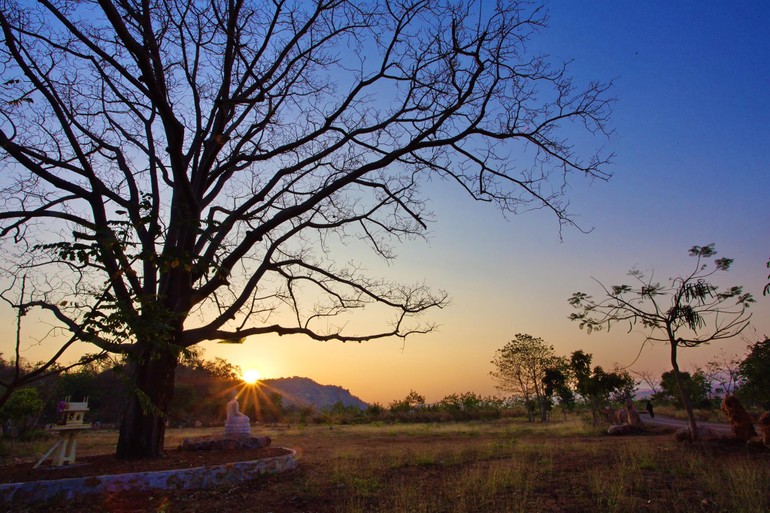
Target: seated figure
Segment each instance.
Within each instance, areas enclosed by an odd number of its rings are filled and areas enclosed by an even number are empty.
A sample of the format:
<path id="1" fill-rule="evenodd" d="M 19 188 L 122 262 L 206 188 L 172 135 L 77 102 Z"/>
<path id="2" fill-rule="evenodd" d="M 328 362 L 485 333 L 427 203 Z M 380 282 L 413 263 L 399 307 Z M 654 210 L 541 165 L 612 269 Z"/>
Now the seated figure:
<path id="1" fill-rule="evenodd" d="M 638 412 L 635 408 L 631 399 L 627 397 L 625 404 L 627 415 L 627 421 L 628 425 L 636 427 L 642 427 L 642 422 Z"/>
<path id="2" fill-rule="evenodd" d="M 227 417 L 225 425 L 225 436 L 250 436 L 250 421 L 249 417 L 240 412 L 236 394 L 227 404 Z"/>
<path id="3" fill-rule="evenodd" d="M 726 415 L 736 439 L 746 442 L 757 434 L 754 427 L 752 417 L 745 409 L 737 398 L 731 395 L 726 395 L 721 404 L 721 410 Z"/>

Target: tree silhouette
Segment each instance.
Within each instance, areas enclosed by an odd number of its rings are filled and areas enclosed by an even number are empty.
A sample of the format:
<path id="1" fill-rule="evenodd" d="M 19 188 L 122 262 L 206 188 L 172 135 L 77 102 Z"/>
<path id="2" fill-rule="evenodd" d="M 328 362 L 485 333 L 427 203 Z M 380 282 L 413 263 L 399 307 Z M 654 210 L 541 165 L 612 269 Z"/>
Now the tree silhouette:
<path id="1" fill-rule="evenodd" d="M 562 194 L 563 177 L 571 173 L 604 178 L 608 156 L 576 154 L 564 137 L 566 127 L 604 133 L 609 109 L 606 84 L 592 83 L 578 90 L 564 71 L 528 49 L 528 40 L 545 22 L 541 8 L 506 1 L 490 7 L 477 2 L 319 0 L 315 2 L 228 0 L 109 0 L 70 2 L 43 0 L 33 4 L 4 1 L 0 10 L 2 86 L 0 93 L 0 159 L 4 167 L 0 224 L 5 276 L 30 275 L 33 298 L 15 306 L 42 311 L 78 340 L 127 357 L 134 395 L 122 422 L 117 454 L 125 458 L 158 456 L 163 448 L 164 415 L 172 398 L 174 371 L 181 353 L 205 339 L 239 342 L 256 335 L 302 335 L 317 340 L 363 341 L 428 332 L 436 327 L 418 316 L 447 304 L 447 295 L 420 284 L 398 284 L 370 276 L 359 262 L 352 262 L 343 245 L 360 240 L 385 261 L 395 258 L 394 244 L 423 235 L 432 216 L 418 187 L 428 179 L 445 179 L 461 187 L 472 199 L 494 203 L 507 213 L 534 208 L 550 209 L 562 223 L 571 223 Z M 374 307 L 382 324 L 354 330 L 350 314 Z"/>
<path id="2" fill-rule="evenodd" d="M 647 332 L 646 340 L 665 342 L 670 346 L 670 360 L 682 403 L 687 411 L 691 440 L 698 440 L 697 425 L 692 406 L 677 360 L 679 348 L 699 346 L 714 341 L 732 338 L 742 332 L 749 324 L 751 314 L 747 311 L 753 300 L 751 294 L 744 293 L 741 286 L 733 286 L 723 291 L 709 281 L 717 273 L 727 271 L 733 261 L 727 258 L 715 258 L 711 269 L 705 262 L 717 255 L 714 244 L 702 246 L 693 246 L 688 253 L 697 259 L 694 268 L 690 273 L 672 279 L 668 285 L 662 285 L 635 269 L 628 273 L 635 281 L 635 285 L 602 286 L 604 297 L 597 301 L 584 292 L 575 292 L 568 302 L 580 312 L 570 314 L 570 319 L 577 322 L 589 332 L 610 327 L 617 322 L 628 323 L 630 330 L 639 325 Z"/>
<path id="3" fill-rule="evenodd" d="M 555 355 L 553 346 L 545 343 L 543 339 L 526 334 L 516 334 L 514 338 L 496 351 L 492 363 L 495 369 L 489 373 L 496 383 L 495 387 L 500 390 L 512 393 L 514 397 L 524 401 L 530 422 L 533 422 L 536 408 L 541 422 L 546 422 L 548 418 L 548 413 L 551 403 L 551 398 L 547 393 L 548 384 L 546 380 L 550 371 L 556 368 L 562 368 L 566 365 L 562 358 Z"/>

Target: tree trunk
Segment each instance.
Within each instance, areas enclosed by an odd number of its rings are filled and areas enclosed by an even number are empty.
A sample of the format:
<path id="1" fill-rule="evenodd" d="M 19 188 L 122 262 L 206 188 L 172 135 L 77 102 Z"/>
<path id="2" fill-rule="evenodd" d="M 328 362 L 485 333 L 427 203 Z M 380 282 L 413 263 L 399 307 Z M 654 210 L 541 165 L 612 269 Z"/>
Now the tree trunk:
<path id="1" fill-rule="evenodd" d="M 690 399 L 680 375 L 680 373 L 677 361 L 677 345 L 675 341 L 671 341 L 671 362 L 674 372 L 675 379 L 679 390 L 680 396 L 688 417 L 688 424 L 691 440 L 694 442 L 698 440 L 698 432 L 697 425 Z"/>
<path id="2" fill-rule="evenodd" d="M 592 417 L 593 427 L 599 427 L 599 422 L 600 404 L 597 398 L 593 396 L 588 396 L 587 404 L 589 405 L 590 410 Z"/>
<path id="3" fill-rule="evenodd" d="M 116 455 L 120 459 L 156 458 L 162 456 L 166 422 L 166 414 L 173 396 L 175 370 L 179 361 L 176 355 L 167 351 L 159 351 L 147 345 L 141 355 L 129 364 L 128 377 L 134 388 L 129 392 L 128 404 L 121 423 Z"/>
<path id="4" fill-rule="evenodd" d="M 525 395 L 524 400 L 524 402 L 527 414 L 528 420 L 530 422 L 534 422 L 534 406 L 533 401 L 530 397 L 529 395 Z"/>

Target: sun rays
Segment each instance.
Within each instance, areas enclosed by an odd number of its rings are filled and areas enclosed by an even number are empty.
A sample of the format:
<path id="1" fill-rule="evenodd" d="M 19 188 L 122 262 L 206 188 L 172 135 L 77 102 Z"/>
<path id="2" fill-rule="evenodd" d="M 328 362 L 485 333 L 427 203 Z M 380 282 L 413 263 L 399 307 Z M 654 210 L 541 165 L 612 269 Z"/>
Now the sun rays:
<path id="1" fill-rule="evenodd" d="M 280 393 L 259 379 L 260 375 L 256 378 L 251 374 L 247 375 L 247 370 L 241 378 L 240 382 L 224 391 L 224 396 L 231 399 L 234 394 L 239 402 L 240 411 L 250 417 L 251 421 L 264 422 L 271 422 L 281 418 L 285 406 L 283 397 L 284 393 Z M 287 397 L 290 402 L 293 398 Z"/>

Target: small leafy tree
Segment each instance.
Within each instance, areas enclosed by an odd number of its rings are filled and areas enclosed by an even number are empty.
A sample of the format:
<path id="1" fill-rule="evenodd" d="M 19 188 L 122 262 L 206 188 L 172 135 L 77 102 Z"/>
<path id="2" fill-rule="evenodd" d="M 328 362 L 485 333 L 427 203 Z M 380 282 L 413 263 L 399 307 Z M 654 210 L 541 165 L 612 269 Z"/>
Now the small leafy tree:
<path id="1" fill-rule="evenodd" d="M 25 433 L 34 427 L 37 419 L 43 408 L 43 402 L 40 398 L 37 389 L 28 387 L 16 391 L 6 402 L 0 409 L 0 420 L 5 425 L 9 420 L 13 428 L 10 434 L 13 437 L 23 437 Z"/>
<path id="2" fill-rule="evenodd" d="M 598 426 L 598 414 L 601 408 L 607 407 L 613 394 L 622 396 L 629 386 L 633 387 L 634 381 L 627 373 L 615 372 L 606 372 L 600 365 L 591 369 L 592 355 L 581 350 L 577 350 L 570 356 L 570 368 L 574 378 L 576 390 L 590 410 L 592 415 L 593 424 Z"/>
<path id="3" fill-rule="evenodd" d="M 425 406 L 425 397 L 413 390 L 411 390 L 404 399 L 391 402 L 389 408 L 391 412 L 409 412 L 421 408 Z"/>
<path id="4" fill-rule="evenodd" d="M 565 419 L 568 410 L 572 410 L 575 403 L 575 396 L 573 391 L 570 386 L 570 371 L 568 362 L 562 358 L 557 365 L 546 369 L 543 380 L 544 387 L 547 404 L 551 404 L 552 399 L 555 395 L 559 400 Z"/>
<path id="5" fill-rule="evenodd" d="M 691 374 L 688 372 L 680 372 L 678 381 L 673 371 L 664 372 L 661 376 L 660 386 L 661 390 L 654 396 L 654 400 L 672 400 L 679 407 L 684 407 L 678 387 L 678 382 L 682 383 L 692 404 L 701 407 L 710 406 L 709 399 L 710 385 L 707 378 L 703 372 L 699 370 Z"/>
<path id="6" fill-rule="evenodd" d="M 579 311 L 570 315 L 571 320 L 579 322 L 580 328 L 590 332 L 610 327 L 617 322 L 628 323 L 629 331 L 635 326 L 641 326 L 646 332 L 646 340 L 665 342 L 670 346 L 670 360 L 681 399 L 687 412 L 691 440 L 697 440 L 698 436 L 696 419 L 678 366 L 678 349 L 686 347 L 695 347 L 714 341 L 732 338 L 742 332 L 749 324 L 751 314 L 747 311 L 753 300 L 751 294 L 744 293 L 741 286 L 733 286 L 723 291 L 709 281 L 717 274 L 728 270 L 734 260 L 727 258 L 715 258 L 711 267 L 706 262 L 717 255 L 713 244 L 702 246 L 693 246 L 688 253 L 697 260 L 691 272 L 671 279 L 666 286 L 637 270 L 630 271 L 629 276 L 634 280 L 632 285 L 623 284 L 607 287 L 599 282 L 604 292 L 603 298 L 597 300 L 583 292 L 575 292 L 568 302 Z"/>
<path id="7" fill-rule="evenodd" d="M 615 369 L 608 374 L 611 375 L 617 376 L 617 386 L 611 393 L 611 399 L 616 402 L 624 403 L 629 399 L 634 399 L 636 392 L 638 383 L 627 370 L 619 368 L 616 363 Z"/>
<path id="8" fill-rule="evenodd" d="M 546 345 L 543 339 L 526 334 L 516 334 L 513 340 L 509 342 L 502 348 L 498 349 L 492 362 L 495 368 L 490 374 L 496 381 L 496 388 L 503 391 L 510 392 L 516 397 L 523 400 L 527 408 L 529 420 L 534 421 L 534 410 L 538 409 L 541 422 L 547 421 L 549 399 L 547 398 L 544 382 L 546 371 L 557 366 L 558 360 L 551 345 Z"/>
<path id="9" fill-rule="evenodd" d="M 770 338 L 766 338 L 762 341 L 758 341 L 751 346 L 748 355 L 740 362 L 738 370 L 740 376 L 743 382 L 739 390 L 740 397 L 752 403 L 760 405 L 766 410 L 770 410 L 770 359 Z"/>

